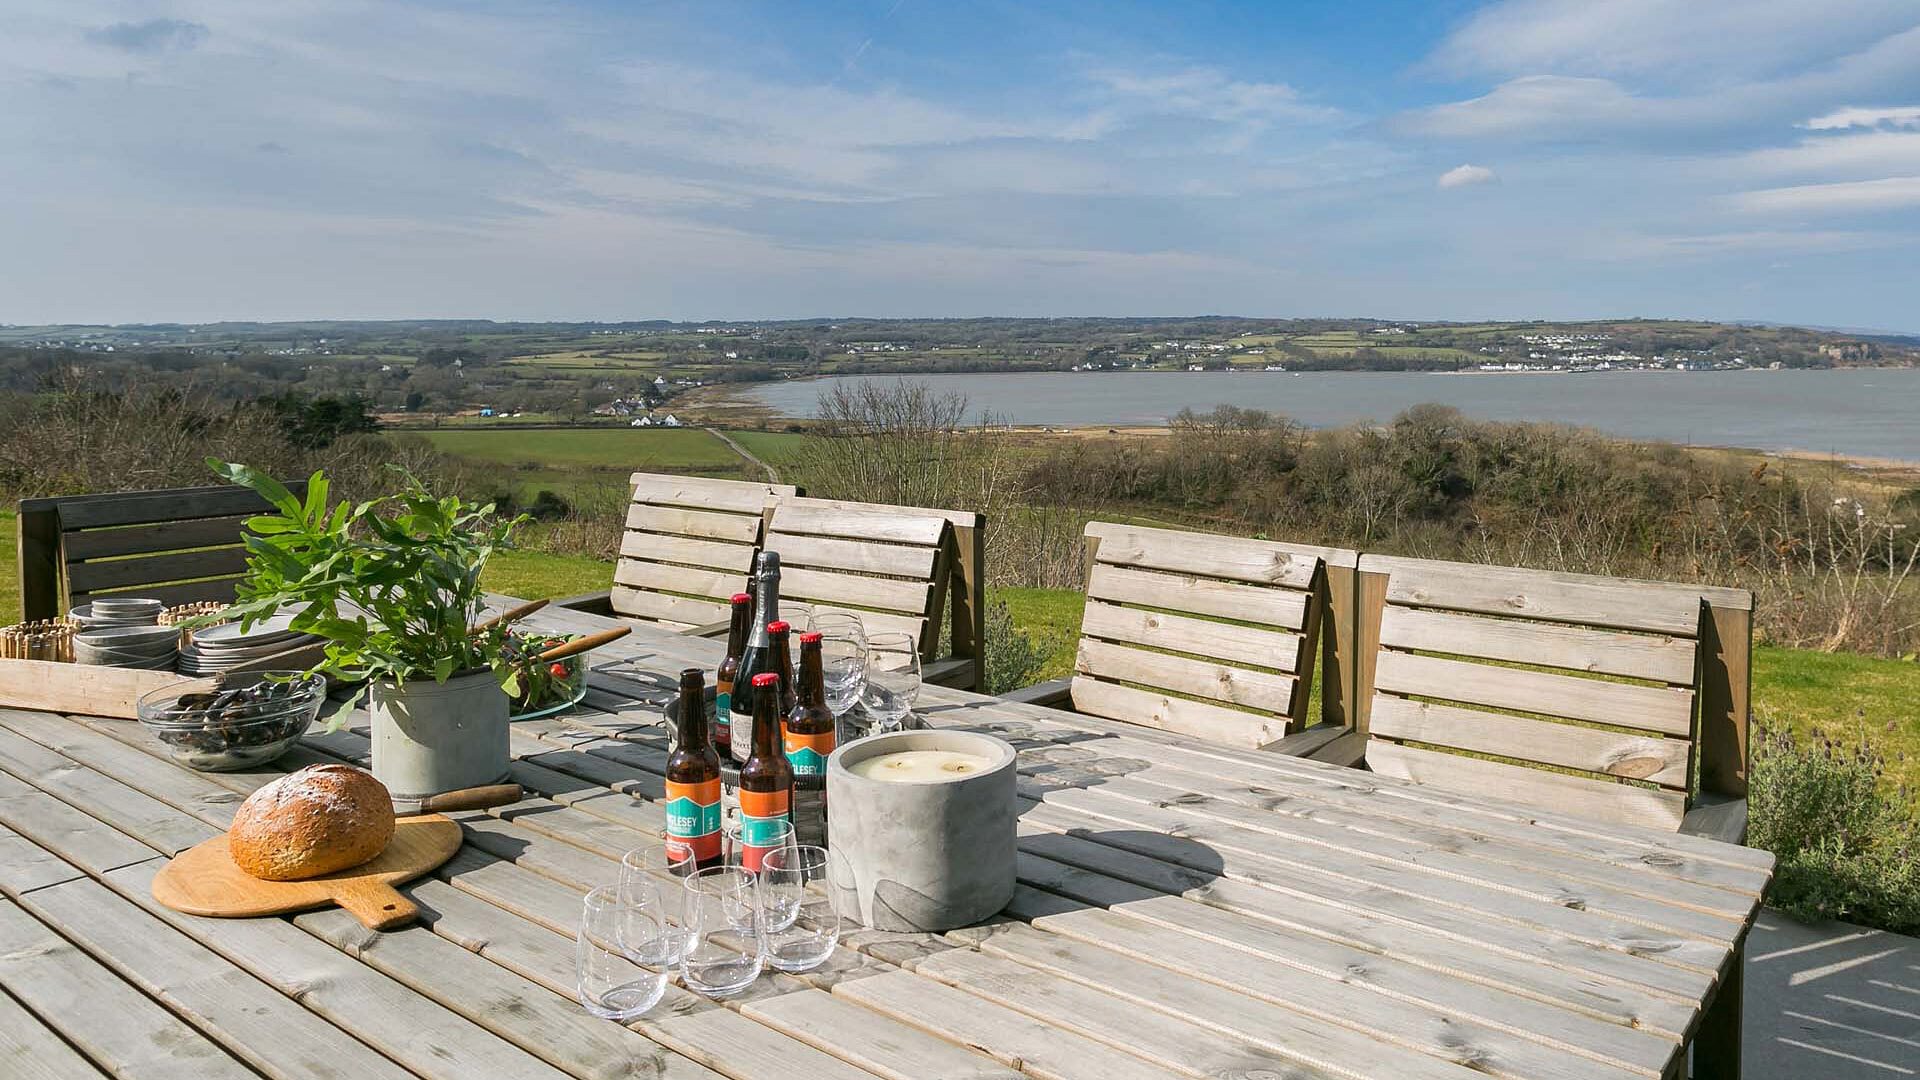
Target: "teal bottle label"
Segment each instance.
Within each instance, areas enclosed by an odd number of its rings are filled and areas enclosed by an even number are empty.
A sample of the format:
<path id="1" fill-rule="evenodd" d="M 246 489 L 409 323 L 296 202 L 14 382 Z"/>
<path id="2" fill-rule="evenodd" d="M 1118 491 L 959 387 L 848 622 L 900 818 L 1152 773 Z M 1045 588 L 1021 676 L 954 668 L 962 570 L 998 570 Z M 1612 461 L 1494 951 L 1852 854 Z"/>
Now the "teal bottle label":
<path id="1" fill-rule="evenodd" d="M 730 690 L 716 693 L 714 724 L 717 729 L 724 731 L 730 730 L 731 724 L 730 714 L 731 702 L 731 695 Z"/>

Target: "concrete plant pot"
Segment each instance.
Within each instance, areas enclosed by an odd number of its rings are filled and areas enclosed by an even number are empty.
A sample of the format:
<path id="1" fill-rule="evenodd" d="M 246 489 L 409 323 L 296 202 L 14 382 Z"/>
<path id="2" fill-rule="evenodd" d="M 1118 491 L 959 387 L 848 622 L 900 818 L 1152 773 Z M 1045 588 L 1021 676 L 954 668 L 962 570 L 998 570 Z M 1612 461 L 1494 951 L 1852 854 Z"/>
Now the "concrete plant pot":
<path id="1" fill-rule="evenodd" d="M 1015 750 L 993 736 L 961 731 L 911 730 L 863 738 L 834 750 L 827 767 L 827 803 L 830 815 L 829 877 L 843 914 L 871 928 L 892 931 L 939 932 L 979 923 L 1005 908 L 1015 888 Z M 867 779 L 854 775 L 848 767 L 871 757 L 905 750 L 943 750 L 986 757 L 989 765 L 960 779 L 908 782 Z"/>
<path id="2" fill-rule="evenodd" d="M 443 792 L 503 782 L 509 774 L 509 700 L 490 669 L 451 677 L 442 684 L 427 678 L 403 683 L 377 681 L 370 686 L 369 711 L 371 720 L 372 772 L 396 798 L 419 798 Z"/>

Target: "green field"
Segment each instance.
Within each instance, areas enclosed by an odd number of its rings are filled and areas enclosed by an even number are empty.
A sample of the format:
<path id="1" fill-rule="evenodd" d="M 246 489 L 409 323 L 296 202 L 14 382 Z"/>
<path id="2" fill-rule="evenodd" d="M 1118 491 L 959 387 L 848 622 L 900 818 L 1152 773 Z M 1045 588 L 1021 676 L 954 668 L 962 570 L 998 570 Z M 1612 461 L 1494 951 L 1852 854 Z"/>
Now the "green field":
<path id="1" fill-rule="evenodd" d="M 606 427 L 602 428 L 433 430 L 416 432 L 440 451 L 481 467 L 498 490 L 508 488 L 527 499 L 546 489 L 570 498 L 589 490 L 599 493 L 626 485 L 628 474 L 640 470 L 737 478 L 760 478 L 761 474 L 710 431 L 694 428 L 677 429 Z M 805 437 L 791 433 L 731 432 L 743 446 L 777 468 L 796 456 Z"/>
<path id="2" fill-rule="evenodd" d="M 567 371 L 633 371 L 650 370 L 665 357 L 665 353 L 642 351 L 624 351 L 608 354 L 584 350 L 583 349 L 516 357 L 506 363 L 510 367 L 528 367 Z"/>
<path id="3" fill-rule="evenodd" d="M 20 609 L 20 596 L 18 572 L 15 515 L 14 511 L 0 511 L 0 625 L 11 624 L 19 619 Z"/>
<path id="4" fill-rule="evenodd" d="M 609 428 L 605 429 L 549 429 L 502 431 L 471 430 L 423 432 L 419 433 L 441 451 L 466 459 L 504 465 L 554 468 L 579 467 L 627 470 L 648 469 L 676 472 L 708 470 L 728 471 L 737 467 L 742 460 L 718 438 L 704 430 L 692 428 L 666 429 Z"/>

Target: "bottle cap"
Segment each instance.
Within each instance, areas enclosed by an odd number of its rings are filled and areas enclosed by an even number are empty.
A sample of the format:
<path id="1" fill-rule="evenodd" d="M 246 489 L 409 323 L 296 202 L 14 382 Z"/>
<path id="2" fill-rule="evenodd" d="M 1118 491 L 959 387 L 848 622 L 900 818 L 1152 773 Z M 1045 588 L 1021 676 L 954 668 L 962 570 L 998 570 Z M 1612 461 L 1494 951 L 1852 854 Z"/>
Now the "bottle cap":
<path id="1" fill-rule="evenodd" d="M 803 634 L 798 641 L 804 646 L 810 644 L 820 644 L 823 640 L 823 633 L 815 631 Z"/>
<path id="2" fill-rule="evenodd" d="M 733 605 L 752 604 L 752 595 L 742 592 L 731 595 L 730 602 Z"/>
<path id="3" fill-rule="evenodd" d="M 778 687 L 779 675 L 773 672 L 767 672 L 753 676 L 752 685 L 756 689 L 764 687 Z"/>
<path id="4" fill-rule="evenodd" d="M 785 620 L 777 620 L 767 625 L 767 629 L 770 634 L 782 634 L 790 632 L 791 628 L 790 623 Z"/>

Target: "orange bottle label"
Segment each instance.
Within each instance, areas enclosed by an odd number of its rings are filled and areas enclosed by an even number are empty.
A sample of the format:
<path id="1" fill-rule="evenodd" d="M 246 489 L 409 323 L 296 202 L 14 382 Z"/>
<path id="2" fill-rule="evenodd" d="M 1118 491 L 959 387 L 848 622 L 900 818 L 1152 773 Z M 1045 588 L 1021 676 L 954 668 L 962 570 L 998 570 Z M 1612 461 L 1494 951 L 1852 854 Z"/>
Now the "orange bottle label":
<path id="1" fill-rule="evenodd" d="M 718 778 L 696 784 L 666 781 L 667 851 L 675 857 L 690 850 L 699 866 L 709 865 L 721 855 L 721 785 Z"/>
<path id="2" fill-rule="evenodd" d="M 744 869 L 758 872 L 765 853 L 777 846 L 774 842 L 780 831 L 775 823 L 790 820 L 791 789 L 784 789 L 770 793 L 755 792 L 742 789 L 739 793 L 741 842 L 740 863 Z"/>
<path id="3" fill-rule="evenodd" d="M 835 733 L 799 734 L 783 729 L 784 750 L 796 776 L 824 776 L 826 769 L 826 761 L 836 747 Z"/>

